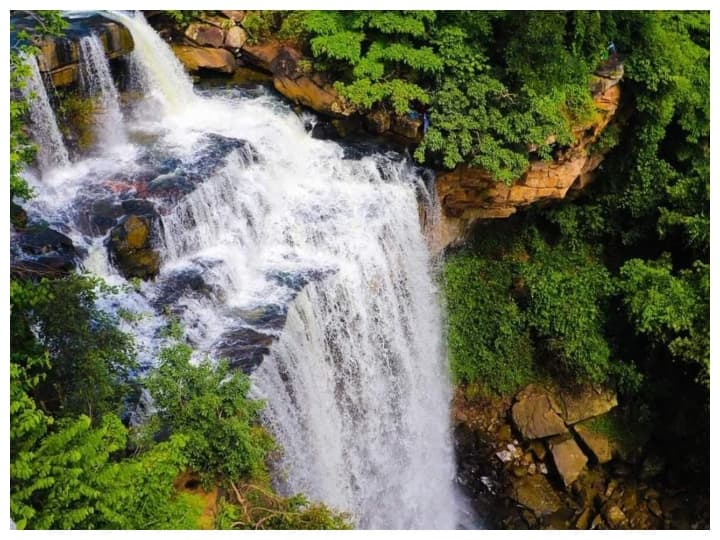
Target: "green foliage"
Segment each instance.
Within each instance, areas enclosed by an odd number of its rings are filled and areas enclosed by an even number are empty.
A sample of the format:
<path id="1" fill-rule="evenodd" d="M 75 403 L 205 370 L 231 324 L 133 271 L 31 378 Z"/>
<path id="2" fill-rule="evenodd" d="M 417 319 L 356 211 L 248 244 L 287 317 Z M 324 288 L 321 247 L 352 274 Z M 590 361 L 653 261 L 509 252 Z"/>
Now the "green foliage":
<path id="1" fill-rule="evenodd" d="M 260 473 L 265 470 L 264 457 L 273 446 L 271 440 L 262 427 L 256 425 L 257 415 L 262 406 L 261 402 L 250 400 L 247 396 L 250 386 L 249 379 L 243 373 L 228 370 L 228 363 L 223 361 L 213 365 L 207 358 L 196 365 L 190 363 L 192 349 L 183 343 L 162 350 L 158 367 L 148 378 L 145 384 L 155 399 L 161 423 L 175 433 L 181 433 L 188 438 L 187 452 L 189 467 L 201 473 L 206 485 L 219 477 L 231 480 Z"/>
<path id="2" fill-rule="evenodd" d="M 530 336 L 521 310 L 512 297 L 512 264 L 484 259 L 466 253 L 451 257 L 445 264 L 444 280 L 448 314 L 448 345 L 452 372 L 457 380 L 466 383 L 479 383 L 494 391 L 505 394 L 513 392 L 530 380 L 533 374 Z"/>
<path id="3" fill-rule="evenodd" d="M 12 360 L 25 369 L 36 371 L 31 365 L 24 364 L 28 358 L 47 352 L 50 362 L 47 380 L 38 382 L 34 395 L 45 407 L 61 415 L 72 415 L 83 413 L 95 420 L 107 412 L 118 411 L 123 398 L 129 393 L 129 372 L 135 367 L 134 352 L 131 338 L 117 329 L 114 320 L 95 306 L 98 290 L 103 287 L 98 279 L 85 276 L 72 275 L 62 279 L 11 282 L 11 307 L 13 315 L 11 322 Z"/>
<path id="4" fill-rule="evenodd" d="M 710 297 L 709 265 L 697 261 L 692 269 L 683 270 L 673 275 L 671 263 L 667 255 L 656 261 L 629 260 L 620 269 L 621 286 L 630 318 L 637 332 L 651 338 L 653 343 L 665 347 L 673 358 L 687 363 L 699 382 L 709 388 L 710 350 L 709 327 L 710 315 L 709 311 Z"/>
<path id="5" fill-rule="evenodd" d="M 204 11 L 198 10 L 166 10 L 165 12 L 172 18 L 175 23 L 182 27 L 186 26 L 198 18 Z"/>
<path id="6" fill-rule="evenodd" d="M 570 375 L 575 381 L 605 382 L 611 371 L 611 350 L 604 335 L 606 303 L 615 288 L 609 273 L 590 248 L 568 249 L 561 245 L 552 247 L 535 235 L 530 242 L 532 247 L 529 261 L 523 265 L 520 272 L 529 293 L 527 310 L 528 324 L 536 338 L 536 346 L 549 368 L 560 375 Z"/>

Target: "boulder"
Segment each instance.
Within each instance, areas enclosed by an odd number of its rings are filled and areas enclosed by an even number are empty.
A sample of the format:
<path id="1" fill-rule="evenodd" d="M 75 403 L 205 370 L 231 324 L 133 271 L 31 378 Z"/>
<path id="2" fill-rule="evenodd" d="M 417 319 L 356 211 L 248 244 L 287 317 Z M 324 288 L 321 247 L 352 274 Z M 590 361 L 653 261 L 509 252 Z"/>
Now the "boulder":
<path id="1" fill-rule="evenodd" d="M 53 229 L 43 226 L 33 226 L 18 233 L 12 234 L 10 243 L 11 265 L 11 276 L 16 277 L 43 277 L 59 277 L 69 273 L 75 269 L 78 255 L 71 239 L 65 235 Z"/>
<path id="2" fill-rule="evenodd" d="M 225 37 L 224 46 L 227 48 L 236 49 L 240 49 L 247 42 L 248 36 L 245 30 L 238 26 L 234 26 L 228 30 Z"/>
<path id="3" fill-rule="evenodd" d="M 568 435 L 551 438 L 548 442 L 555 466 L 565 485 L 569 486 L 574 482 L 585 467 L 588 461 L 587 457 L 582 451 L 573 438 Z"/>
<path id="4" fill-rule="evenodd" d="M 389 112 L 379 109 L 375 109 L 368 113 L 365 118 L 368 131 L 377 134 L 382 134 L 390 130 L 391 126 L 391 116 Z"/>
<path id="5" fill-rule="evenodd" d="M 581 387 L 570 390 L 566 389 L 559 392 L 557 396 L 562 409 L 561 414 L 566 423 L 573 424 L 608 412 L 618 405 L 617 396 L 613 390 L 604 387 L 592 385 L 586 385 Z"/>
<path id="6" fill-rule="evenodd" d="M 627 524 L 627 518 L 624 512 L 616 505 L 606 504 L 602 510 L 602 514 L 610 528 L 614 529 L 625 528 Z"/>
<path id="7" fill-rule="evenodd" d="M 422 119 L 413 119 L 407 116 L 396 115 L 393 119 L 391 127 L 391 131 L 401 136 L 414 142 L 419 142 L 422 138 Z"/>
<path id="8" fill-rule="evenodd" d="M 187 70 L 192 72 L 197 71 L 201 68 L 219 71 L 225 73 L 233 73 L 236 66 L 236 62 L 234 56 L 228 50 L 208 47 L 198 47 L 172 44 L 173 51 L 178 58 L 183 64 Z"/>
<path id="9" fill-rule="evenodd" d="M 145 213 L 144 215 L 132 214 L 126 216 L 111 230 L 108 245 L 110 257 L 121 273 L 127 278 L 137 277 L 144 279 L 154 278 L 158 273 L 160 265 L 160 255 L 153 247 L 155 224 L 157 218 L 155 214 Z"/>
<path id="10" fill-rule="evenodd" d="M 566 433 L 567 428 L 559 415 L 560 409 L 551 395 L 544 389 L 535 385 L 530 385 L 516 395 L 516 402 L 512 408 L 512 418 L 517 428 L 525 439 L 531 440 Z"/>
<path id="11" fill-rule="evenodd" d="M 562 507 L 562 503 L 559 497 L 547 479 L 541 475 L 528 475 L 520 477 L 513 477 L 509 496 L 521 505 L 531 510 L 538 516 L 548 515 L 557 511 Z"/>
<path id="12" fill-rule="evenodd" d="M 237 23 L 242 22 L 246 15 L 246 10 L 222 10 L 221 13 L 227 18 L 232 20 Z"/>
<path id="13" fill-rule="evenodd" d="M 199 45 L 217 48 L 222 47 L 225 39 L 224 31 L 222 29 L 212 25 L 199 23 L 192 23 L 185 29 L 185 36 Z"/>
<path id="14" fill-rule="evenodd" d="M 603 464 L 609 462 L 612 458 L 612 447 L 610 442 L 606 436 L 591 429 L 590 425 L 586 423 L 579 423 L 573 426 L 575 432 L 591 452 L 598 463 Z"/>

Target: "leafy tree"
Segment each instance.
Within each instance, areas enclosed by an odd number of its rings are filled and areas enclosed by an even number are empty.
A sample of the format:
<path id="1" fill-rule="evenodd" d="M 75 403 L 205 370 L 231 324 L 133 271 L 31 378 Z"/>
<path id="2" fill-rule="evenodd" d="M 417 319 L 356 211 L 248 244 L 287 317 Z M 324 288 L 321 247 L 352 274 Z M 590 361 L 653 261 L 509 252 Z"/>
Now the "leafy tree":
<path id="1" fill-rule="evenodd" d="M 270 436 L 255 422 L 263 403 L 247 398 L 250 387 L 250 380 L 241 372 L 229 370 L 227 362 L 219 362 L 214 365 L 207 358 L 196 365 L 190 363 L 192 348 L 183 344 L 178 344 L 161 351 L 159 367 L 147 378 L 146 385 L 156 402 L 161 423 L 174 433 L 181 433 L 189 439 L 186 449 L 189 466 L 202 474 L 206 485 L 219 478 L 234 480 L 242 477 L 260 474 L 265 470 L 264 457 L 272 447 Z"/>
<path id="2" fill-rule="evenodd" d="M 47 351 L 50 363 L 46 378 L 37 385 L 34 395 L 46 409 L 61 415 L 85 414 L 96 421 L 106 412 L 119 412 L 123 398 L 130 392 L 129 381 L 131 371 L 135 366 L 134 351 L 131 338 L 116 328 L 115 321 L 95 306 L 98 290 L 104 288 L 98 279 L 85 276 L 71 275 L 60 280 L 11 281 L 11 348 L 14 362 L 33 372 L 33 365 L 24 363 L 28 357 L 36 357 Z"/>

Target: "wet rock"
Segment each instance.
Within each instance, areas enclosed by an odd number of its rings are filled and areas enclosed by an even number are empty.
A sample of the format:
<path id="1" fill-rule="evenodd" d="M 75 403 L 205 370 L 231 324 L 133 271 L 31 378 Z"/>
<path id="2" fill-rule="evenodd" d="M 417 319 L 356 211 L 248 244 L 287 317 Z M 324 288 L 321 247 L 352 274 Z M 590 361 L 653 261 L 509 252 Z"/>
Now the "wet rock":
<path id="1" fill-rule="evenodd" d="M 272 82 L 272 76 L 264 72 L 254 69 L 246 67 L 238 67 L 233 74 L 232 82 L 241 85 L 252 85 Z"/>
<path id="2" fill-rule="evenodd" d="M 602 514 L 610 528 L 616 529 L 623 528 L 627 525 L 627 518 L 624 512 L 616 505 L 605 505 L 602 510 Z"/>
<path id="3" fill-rule="evenodd" d="M 609 462 L 612 458 L 612 448 L 609 440 L 604 435 L 592 430 L 588 424 L 579 423 L 573 426 L 575 432 L 591 452 L 594 458 L 601 464 Z"/>
<path id="4" fill-rule="evenodd" d="M 154 214 L 139 215 L 131 214 L 123 218 L 111 231 L 108 246 L 110 257 L 121 273 L 127 278 L 137 277 L 143 279 L 147 279 L 155 277 L 159 271 L 160 263 L 159 253 L 153 247 L 154 229 L 156 218 Z"/>
<path id="5" fill-rule="evenodd" d="M 21 277 L 37 276 L 58 277 L 75 270 L 78 254 L 71 239 L 65 235 L 51 228 L 40 226 L 36 226 L 24 230 L 11 236 L 11 275 Z"/>
<path id="6" fill-rule="evenodd" d="M 555 466 L 563 481 L 566 487 L 571 485 L 577 478 L 587 463 L 588 459 L 571 436 L 560 436 L 551 438 L 548 442 Z"/>
<path id="7" fill-rule="evenodd" d="M 545 463 L 541 463 L 538 467 L 538 471 L 540 474 L 547 475 L 549 471 Z"/>
<path id="8" fill-rule="evenodd" d="M 331 140 L 340 138 L 340 134 L 337 128 L 330 122 L 323 121 L 319 121 L 315 123 L 310 132 L 311 136 L 316 139 L 323 140 Z"/>
<path id="9" fill-rule="evenodd" d="M 13 201 L 10 201 L 10 213 L 11 223 L 17 228 L 21 229 L 27 227 L 27 215 L 24 209 Z"/>
<path id="10" fill-rule="evenodd" d="M 540 475 L 526 476 L 513 479 L 510 493 L 510 497 L 518 503 L 533 511 L 537 516 L 549 515 L 561 508 L 562 504 L 561 500 L 545 477 Z"/>
<path id="11" fill-rule="evenodd" d="M 113 198 L 105 197 L 92 201 L 87 211 L 82 213 L 77 221 L 80 229 L 83 233 L 93 236 L 103 235 L 111 228 L 116 225 L 117 221 L 123 214 L 122 207 Z"/>
<path id="12" fill-rule="evenodd" d="M 233 73 L 236 67 L 236 62 L 232 53 L 224 49 L 208 47 L 196 47 L 185 45 L 172 44 L 172 47 L 175 54 L 188 71 L 195 72 L 202 68 L 227 73 Z"/>
<path id="13" fill-rule="evenodd" d="M 158 293 L 153 303 L 154 307 L 159 308 L 175 304 L 182 296 L 190 296 L 194 294 L 198 295 L 207 296 L 214 292 L 211 287 L 207 285 L 202 275 L 205 269 L 200 267 L 192 267 L 173 272 L 163 279 L 158 289 Z"/>
<path id="14" fill-rule="evenodd" d="M 245 373 L 249 374 L 260 365 L 264 356 L 269 353 L 269 348 L 275 338 L 273 335 L 263 333 L 251 328 L 246 327 L 242 327 L 226 332 L 213 347 L 213 348 L 218 357 L 225 358 L 229 360 L 231 367 L 240 369 Z"/>
<path id="15" fill-rule="evenodd" d="M 503 463 L 508 463 L 512 461 L 513 457 L 511 453 L 507 450 L 503 450 L 495 453 L 496 457 Z"/>
<path id="16" fill-rule="evenodd" d="M 517 428 L 525 439 L 536 439 L 566 433 L 567 429 L 559 414 L 560 410 L 556 402 L 547 391 L 535 385 L 530 385 L 516 395 L 516 402 L 512 408 L 512 418 Z"/>
<path id="17" fill-rule="evenodd" d="M 248 36 L 245 30 L 238 26 L 236 26 L 229 29 L 225 37 L 224 45 L 226 48 L 237 49 L 241 49 L 248 39 Z"/>

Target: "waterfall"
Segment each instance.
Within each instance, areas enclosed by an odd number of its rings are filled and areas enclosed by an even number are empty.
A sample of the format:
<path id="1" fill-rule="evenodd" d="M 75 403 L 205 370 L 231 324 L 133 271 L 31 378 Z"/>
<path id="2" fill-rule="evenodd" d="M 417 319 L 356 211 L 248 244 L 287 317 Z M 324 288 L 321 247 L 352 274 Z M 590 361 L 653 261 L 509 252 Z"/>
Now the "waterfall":
<path id="1" fill-rule="evenodd" d="M 32 135 L 38 147 L 37 158 L 41 171 L 45 172 L 52 168 L 67 165 L 70 160 L 52 108 L 36 58 L 27 56 L 24 61 L 30 68 L 30 75 L 23 90 L 23 95 L 29 103 L 29 111 L 30 119 L 33 125 Z"/>
<path id="2" fill-rule="evenodd" d="M 122 12 L 113 11 L 103 13 L 109 18 L 127 27 L 130 31 L 133 38 L 135 51 L 149 82 L 149 88 L 159 92 L 161 100 L 169 111 L 177 111 L 188 106 L 194 97 L 192 82 L 180 63 L 168 46 L 147 23 L 141 13 L 137 12 L 132 16 Z"/>
<path id="3" fill-rule="evenodd" d="M 288 494 L 303 492 L 311 499 L 352 514 L 359 528 L 456 528 L 460 517 L 454 491 L 454 463 L 449 410 L 451 391 L 442 336 L 442 317 L 437 288 L 433 280 L 430 250 L 421 226 L 417 202 L 433 200 L 433 185 L 408 158 L 393 152 L 365 152 L 310 137 L 301 118 L 273 94 L 259 89 L 215 88 L 195 91 L 168 47 L 140 16 L 112 13 L 131 30 L 136 46 L 135 59 L 151 101 L 159 98 L 166 107 L 134 106 L 145 111 L 136 122 L 130 113 L 125 118 L 138 143 L 121 159 L 97 155 L 62 185 L 72 199 L 59 216 L 74 215 L 78 229 L 100 196 L 110 200 L 125 193 L 147 193 L 160 207 L 157 234 L 163 260 L 158 278 L 144 285 L 132 302 L 160 313 L 169 310 L 181 320 L 187 338 L 200 353 L 227 358 L 251 374 L 253 395 L 266 401 L 263 420 L 283 450 L 273 468 L 277 488 Z M 121 279 L 97 260 L 102 238 L 93 238 L 87 268 Z M 34 204 L 38 209 L 58 207 L 58 196 L 41 183 Z M 153 318 L 139 318 L 138 326 L 156 324 L 142 334 L 151 337 L 158 326 Z M 423 215 L 431 225 L 436 211 L 431 207 Z"/>
<path id="4" fill-rule="evenodd" d="M 96 119 L 98 139 L 97 144 L 106 147 L 126 143 L 123 119 L 120 106 L 118 93 L 113 80 L 105 50 L 98 36 L 93 34 L 80 39 L 81 84 L 86 94 L 95 97 Z"/>

